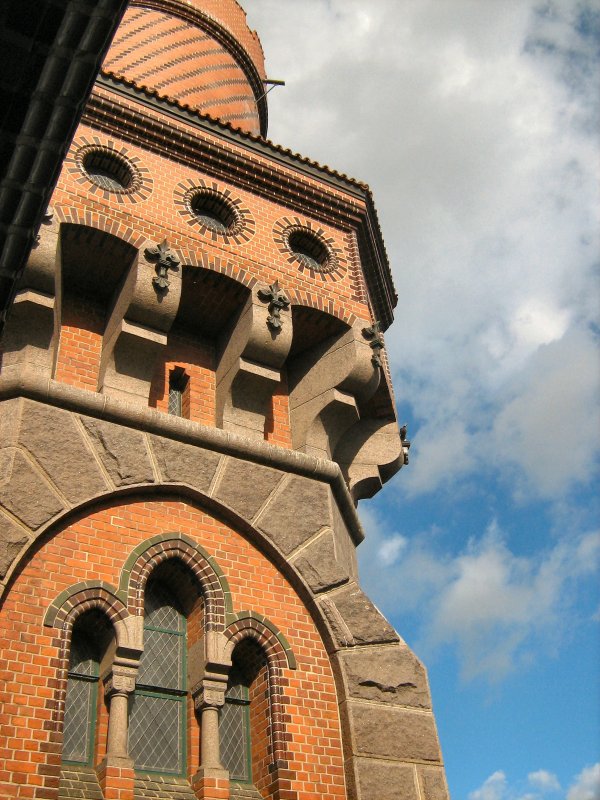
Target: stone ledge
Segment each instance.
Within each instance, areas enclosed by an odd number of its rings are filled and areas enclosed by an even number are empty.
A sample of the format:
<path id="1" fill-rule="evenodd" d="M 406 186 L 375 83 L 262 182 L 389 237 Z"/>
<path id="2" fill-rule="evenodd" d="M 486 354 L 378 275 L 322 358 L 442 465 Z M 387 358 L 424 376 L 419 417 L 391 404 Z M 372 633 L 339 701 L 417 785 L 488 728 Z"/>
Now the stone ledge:
<path id="1" fill-rule="evenodd" d="M 49 380 L 32 371 L 25 370 L 15 374 L 3 375 L 0 379 L 0 401 L 22 397 L 51 406 L 76 412 L 100 420 L 116 423 L 148 433 L 237 457 L 259 464 L 330 484 L 349 532 L 355 544 L 359 544 L 365 537 L 353 502 L 339 467 L 335 462 L 279 447 L 264 441 L 255 441 L 239 435 L 131 404 L 115 398 L 66 385 L 53 380 Z"/>

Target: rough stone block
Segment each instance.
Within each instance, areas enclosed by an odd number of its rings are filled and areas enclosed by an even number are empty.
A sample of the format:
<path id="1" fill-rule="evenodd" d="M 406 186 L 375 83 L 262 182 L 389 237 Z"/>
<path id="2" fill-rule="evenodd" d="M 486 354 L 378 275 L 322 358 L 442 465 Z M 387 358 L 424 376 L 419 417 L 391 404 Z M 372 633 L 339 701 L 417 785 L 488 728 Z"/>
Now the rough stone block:
<path id="1" fill-rule="evenodd" d="M 24 408 L 23 422 L 19 435 L 19 441 L 35 458 L 69 502 L 75 504 L 107 490 L 107 486 L 101 471 L 92 454 L 85 444 L 80 430 L 69 412 L 27 401 Z"/>
<path id="2" fill-rule="evenodd" d="M 281 473 L 273 469 L 237 459 L 229 458 L 226 464 L 225 469 L 219 480 L 215 498 L 223 502 L 247 520 L 252 520 L 281 479 Z"/>
<path id="3" fill-rule="evenodd" d="M 425 669 L 417 658 L 403 642 L 396 646 L 341 653 L 340 662 L 346 677 L 349 696 L 367 700 L 373 700 L 390 705 L 400 705 L 431 709 L 429 689 Z"/>
<path id="4" fill-rule="evenodd" d="M 347 626 L 351 633 L 355 644 L 367 644 L 399 641 L 399 636 L 393 628 L 369 599 L 356 584 L 352 584 L 338 592 L 331 598 L 335 605 L 337 610 Z"/>
<path id="5" fill-rule="evenodd" d="M 419 795 L 415 780 L 414 769 L 412 765 L 402 765 L 391 762 L 360 758 L 356 760 L 360 800 L 419 800 Z"/>
<path id="6" fill-rule="evenodd" d="M 146 447 L 144 435 L 137 431 L 131 430 L 115 424 L 86 417 L 81 417 L 82 422 L 92 441 L 106 470 L 116 486 L 153 482 L 154 475 Z"/>
<path id="7" fill-rule="evenodd" d="M 168 482 L 185 483 L 203 492 L 207 492 L 210 486 L 221 457 L 218 453 L 156 436 L 151 436 L 150 441 L 159 469 L 164 480 Z"/>
<path id="8" fill-rule="evenodd" d="M 8 518 L 0 514 L 0 579 L 4 578 L 15 558 L 25 544 L 29 541 L 29 537 L 25 531 L 17 526 Z"/>
<path id="9" fill-rule="evenodd" d="M 0 446 L 5 447 L 16 445 L 22 417 L 22 412 L 24 401 L 20 398 L 15 398 L 0 403 Z"/>
<path id="10" fill-rule="evenodd" d="M 320 482 L 294 475 L 272 499 L 261 514 L 257 524 L 279 548 L 286 556 L 323 527 L 331 525 L 328 487 Z"/>
<path id="11" fill-rule="evenodd" d="M 63 503 L 51 489 L 43 478 L 32 466 L 23 453 L 14 448 L 7 448 L 0 452 L 0 504 L 13 514 L 23 523 L 33 530 L 38 528 L 49 520 L 63 509 Z"/>
<path id="12" fill-rule="evenodd" d="M 418 712 L 387 707 L 381 705 L 350 702 L 349 707 L 352 736 L 356 754 L 367 755 L 377 758 L 387 758 L 400 761 L 441 762 L 441 757 L 433 715 L 426 712 Z"/>
<path id="13" fill-rule="evenodd" d="M 301 551 L 293 563 L 314 593 L 318 593 L 342 584 L 349 579 L 348 571 L 337 561 L 333 536 L 332 532 L 326 532 Z"/>
<path id="14" fill-rule="evenodd" d="M 419 767 L 419 779 L 421 787 L 421 795 L 424 800 L 449 800 L 449 795 L 443 767 L 436 768 L 432 767 Z"/>

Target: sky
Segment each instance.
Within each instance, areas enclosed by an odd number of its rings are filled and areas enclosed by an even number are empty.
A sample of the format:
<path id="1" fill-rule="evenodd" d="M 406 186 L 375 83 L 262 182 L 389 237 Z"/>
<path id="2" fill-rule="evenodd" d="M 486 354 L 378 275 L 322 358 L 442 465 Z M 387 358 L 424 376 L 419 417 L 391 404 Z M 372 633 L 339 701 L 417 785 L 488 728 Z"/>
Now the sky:
<path id="1" fill-rule="evenodd" d="M 427 666 L 450 791 L 454 800 L 600 800 L 600 503 L 597 490 L 600 443 L 599 266 L 600 0 L 242 0 L 251 27 L 258 29 L 266 56 L 267 75 L 287 82 L 269 94 L 269 138 L 371 185 L 399 297 L 395 323 L 385 335 L 401 420 L 409 425 L 410 464 L 373 499 L 358 504 L 367 539 L 359 549 L 361 580 L 365 589 Z"/>

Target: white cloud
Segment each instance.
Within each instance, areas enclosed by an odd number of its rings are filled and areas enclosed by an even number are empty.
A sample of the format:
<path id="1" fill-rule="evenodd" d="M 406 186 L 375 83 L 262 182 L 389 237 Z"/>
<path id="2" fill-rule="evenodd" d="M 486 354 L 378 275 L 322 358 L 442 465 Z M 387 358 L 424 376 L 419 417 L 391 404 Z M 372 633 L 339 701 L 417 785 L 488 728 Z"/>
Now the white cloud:
<path id="1" fill-rule="evenodd" d="M 569 789 L 567 795 L 567 800 L 600 800 L 600 763 L 597 763 L 592 766 L 587 767 L 583 769 Z"/>
<path id="2" fill-rule="evenodd" d="M 557 777 L 555 774 L 543 769 L 539 770 L 528 774 L 528 780 L 530 784 L 543 792 L 550 792 L 559 791 L 561 787 Z"/>
<path id="3" fill-rule="evenodd" d="M 269 96 L 272 137 L 290 147 L 371 183 L 401 300 L 396 323 L 386 336 L 400 400 L 411 404 L 422 427 L 413 432 L 412 466 L 403 474 L 402 489 L 415 495 L 469 479 L 485 468 L 516 475 L 521 496 L 557 497 L 586 479 L 600 448 L 596 424 L 598 365 L 592 355 L 597 344 L 588 327 L 600 304 L 596 267 L 600 250 L 598 181 L 600 174 L 595 127 L 598 72 L 593 68 L 594 44 L 579 22 L 587 4 L 578 0 L 506 0 L 500 4 L 466 0 L 441 3 L 431 0 L 381 0 L 366 7 L 358 0 L 253 1 L 248 7 L 250 21 L 261 33 L 269 72 L 288 81 Z M 556 426 L 566 433 L 558 441 L 552 433 Z"/>
<path id="4" fill-rule="evenodd" d="M 505 773 L 501 771 L 496 771 L 477 789 L 469 793 L 469 800 L 503 800 L 507 795 L 507 782 Z"/>
<path id="5" fill-rule="evenodd" d="M 497 524 L 494 520 L 480 538 L 473 538 L 461 552 L 453 556 L 442 551 L 443 537 L 439 531 L 427 531 L 408 541 L 396 530 L 386 532 L 386 525 L 371 508 L 363 517 L 368 538 L 359 551 L 361 580 L 383 610 L 392 616 L 398 608 L 418 614 L 421 634 L 415 648 L 431 657 L 434 651 L 443 646 L 452 648 L 456 653 L 464 680 L 482 679 L 492 683 L 502 680 L 517 668 L 527 666 L 540 652 L 551 653 L 560 645 L 566 612 L 577 599 L 587 577 L 592 576 L 600 561 L 600 532 L 572 535 L 529 557 L 518 556 L 509 549 Z M 541 774 L 534 773 L 540 789 Z"/>
<path id="6" fill-rule="evenodd" d="M 385 565 L 390 565 L 396 562 L 407 545 L 407 539 L 399 534 L 394 534 L 383 541 L 379 549 L 379 560 Z"/>

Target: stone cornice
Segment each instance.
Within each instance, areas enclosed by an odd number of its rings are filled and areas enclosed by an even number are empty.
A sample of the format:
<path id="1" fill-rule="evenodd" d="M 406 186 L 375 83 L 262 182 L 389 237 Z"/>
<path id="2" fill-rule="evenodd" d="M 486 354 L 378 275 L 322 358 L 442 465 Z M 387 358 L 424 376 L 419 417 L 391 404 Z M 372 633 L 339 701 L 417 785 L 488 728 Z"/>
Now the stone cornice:
<path id="1" fill-rule="evenodd" d="M 109 396 L 70 386 L 41 376 L 37 372 L 24 370 L 18 376 L 4 375 L 0 377 L 0 401 L 21 397 L 95 418 L 120 424 L 138 430 L 182 442 L 330 484 L 353 541 L 357 546 L 364 538 L 364 533 L 348 488 L 337 463 L 325 459 L 321 459 L 293 450 L 288 450 L 266 442 L 253 440 L 233 433 L 153 410 L 133 405 Z"/>

